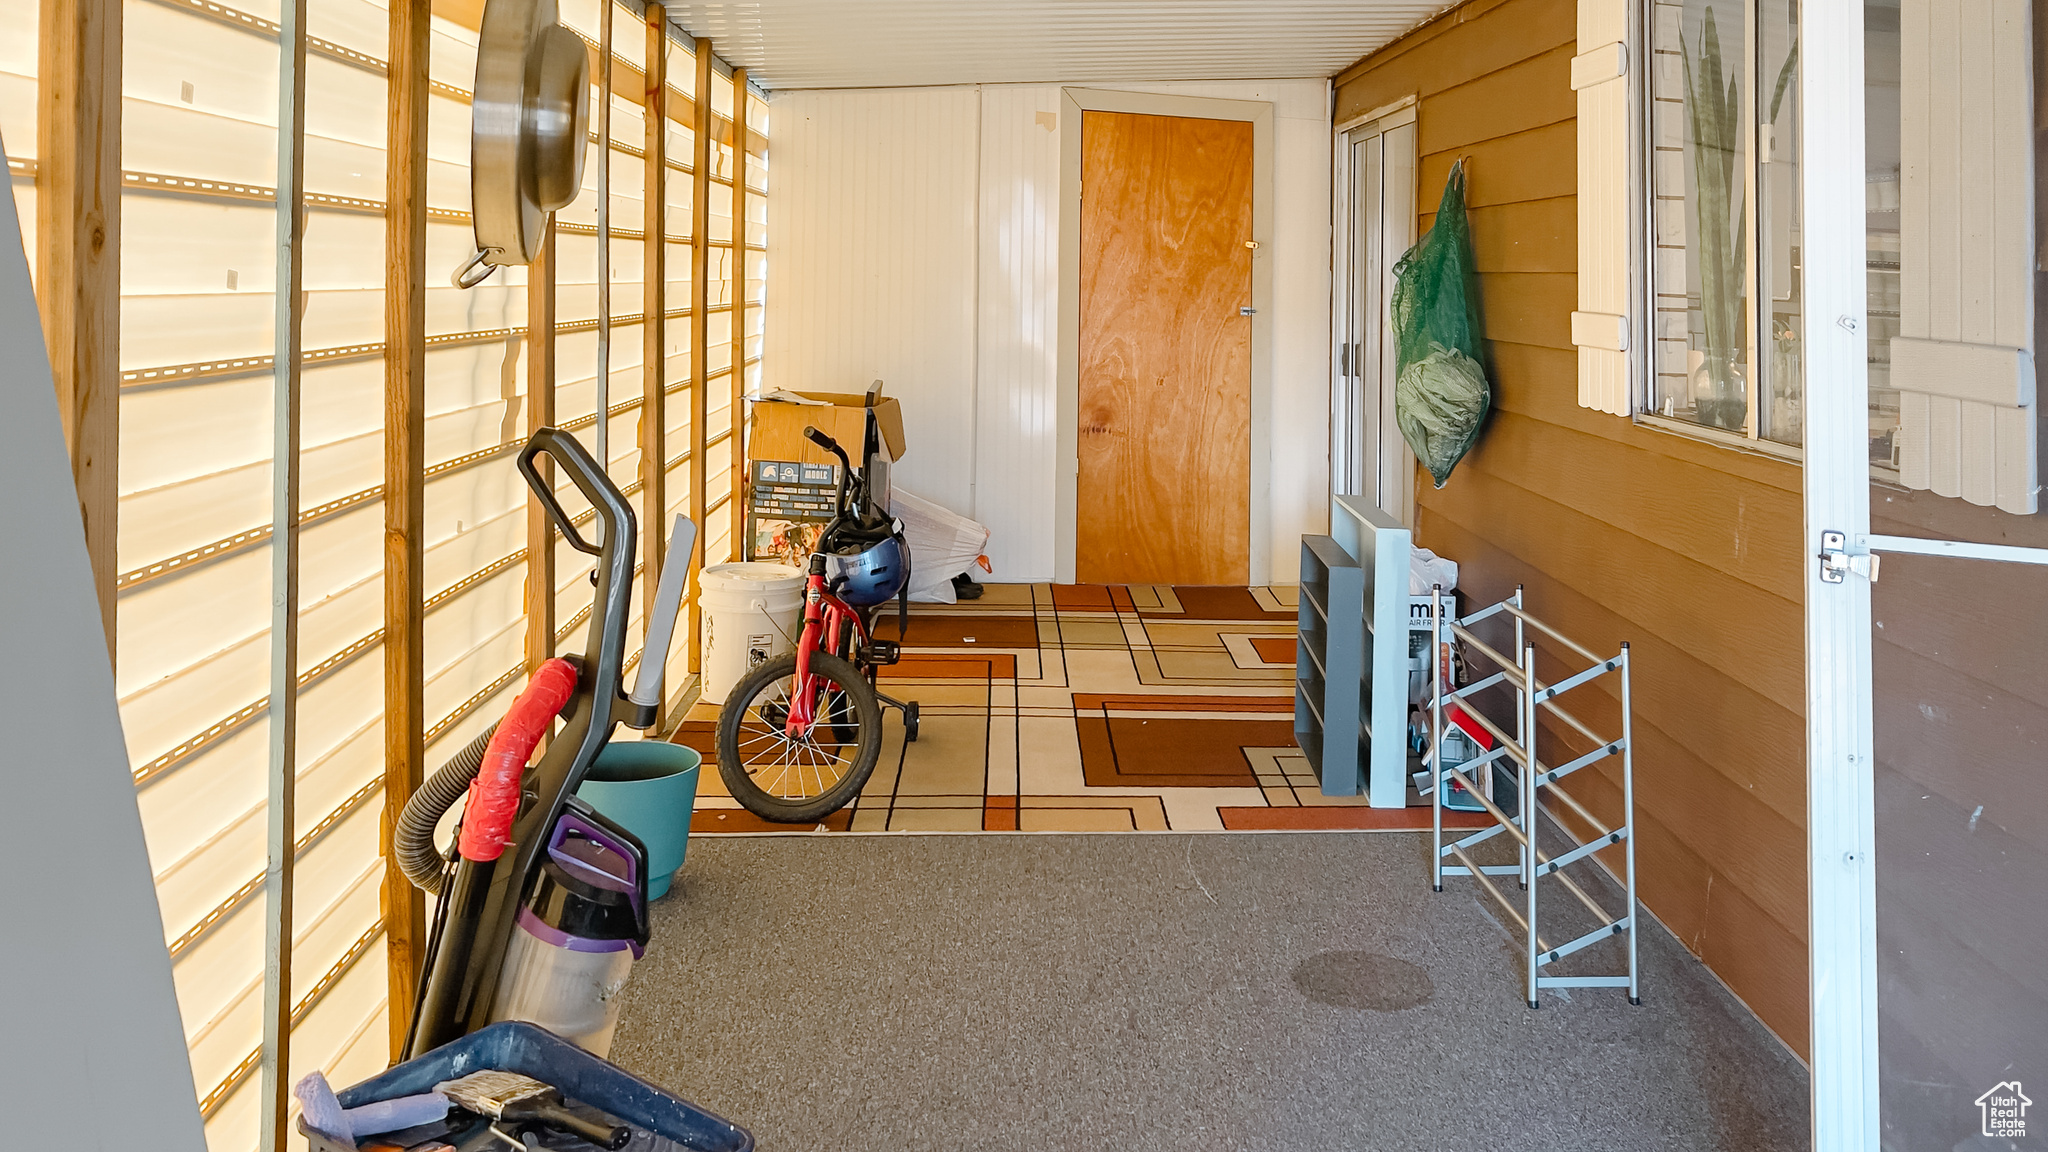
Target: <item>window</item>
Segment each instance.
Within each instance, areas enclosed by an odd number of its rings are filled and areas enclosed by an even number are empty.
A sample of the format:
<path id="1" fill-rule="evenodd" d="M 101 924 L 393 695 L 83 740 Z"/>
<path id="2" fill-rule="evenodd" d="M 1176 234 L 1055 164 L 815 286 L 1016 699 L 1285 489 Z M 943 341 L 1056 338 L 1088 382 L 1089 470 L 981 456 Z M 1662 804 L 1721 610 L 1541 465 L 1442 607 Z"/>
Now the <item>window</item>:
<path id="1" fill-rule="evenodd" d="M 1580 54 L 1571 61 L 1578 134 L 1578 309 L 1571 316 L 1581 406 L 1723 443 L 1797 458 L 1804 435 L 1804 296 L 1798 0 L 1578 0 Z M 2039 505 L 2038 417 L 2035 408 L 2036 191 L 2048 154 L 2036 124 L 2032 0 L 1865 0 L 1865 201 L 1870 468 L 1876 481 L 2030 515 Z"/>
<path id="2" fill-rule="evenodd" d="M 1797 8 L 1794 0 L 1657 0 L 1650 5 L 1650 138 L 1652 344 L 1647 416 L 1766 446 L 1798 447 L 1802 434 L 1801 305 Z"/>

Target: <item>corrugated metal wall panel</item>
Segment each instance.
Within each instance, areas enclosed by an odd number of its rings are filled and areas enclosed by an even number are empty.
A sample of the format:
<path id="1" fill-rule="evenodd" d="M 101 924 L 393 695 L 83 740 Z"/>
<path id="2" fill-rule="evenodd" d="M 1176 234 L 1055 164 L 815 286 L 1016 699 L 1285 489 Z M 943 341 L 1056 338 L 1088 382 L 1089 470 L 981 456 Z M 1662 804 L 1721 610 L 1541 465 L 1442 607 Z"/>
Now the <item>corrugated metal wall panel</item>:
<path id="1" fill-rule="evenodd" d="M 1060 160 L 1059 89 L 1051 86 L 989 87 L 982 92 L 980 169 L 978 409 L 974 432 L 979 448 L 975 468 L 976 517 L 993 528 L 987 551 L 998 579 L 1048 579 L 1053 575 L 1058 357 L 1059 219 L 1057 188 Z"/>
<path id="2" fill-rule="evenodd" d="M 878 377 L 903 404 L 907 455 L 893 475 L 897 485 L 972 515 L 975 245 L 977 94 L 973 88 L 937 89 L 788 94 L 774 100 L 776 194 L 769 202 L 769 231 L 776 266 L 767 290 L 776 319 L 767 334 L 772 387 L 858 393 Z"/>

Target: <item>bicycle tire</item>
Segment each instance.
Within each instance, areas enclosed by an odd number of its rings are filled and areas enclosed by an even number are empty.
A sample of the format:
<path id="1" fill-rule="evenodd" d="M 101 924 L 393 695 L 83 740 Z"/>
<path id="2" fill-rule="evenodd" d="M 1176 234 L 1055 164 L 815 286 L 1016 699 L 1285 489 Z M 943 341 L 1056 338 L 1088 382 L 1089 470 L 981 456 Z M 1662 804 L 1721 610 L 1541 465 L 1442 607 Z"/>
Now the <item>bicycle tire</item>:
<path id="1" fill-rule="evenodd" d="M 773 823 L 810 823 L 852 802 L 873 772 L 883 743 L 881 706 L 871 685 L 850 662 L 828 653 L 812 652 L 809 670 L 828 681 L 827 701 L 814 729 L 830 729 L 833 744 L 797 743 L 759 719 L 762 712 L 784 716 L 796 667 L 795 654 L 786 654 L 757 666 L 731 690 L 720 713 L 718 731 L 718 768 L 729 793 L 749 811 Z M 791 753 L 759 764 L 760 775 L 776 769 L 776 777 L 763 786 L 743 752 L 751 749 L 764 754 Z M 794 773 L 796 787 L 802 787 L 807 769 L 821 786 L 815 794 L 777 795 Z M 823 781 L 827 767 L 839 772 L 828 786 Z"/>

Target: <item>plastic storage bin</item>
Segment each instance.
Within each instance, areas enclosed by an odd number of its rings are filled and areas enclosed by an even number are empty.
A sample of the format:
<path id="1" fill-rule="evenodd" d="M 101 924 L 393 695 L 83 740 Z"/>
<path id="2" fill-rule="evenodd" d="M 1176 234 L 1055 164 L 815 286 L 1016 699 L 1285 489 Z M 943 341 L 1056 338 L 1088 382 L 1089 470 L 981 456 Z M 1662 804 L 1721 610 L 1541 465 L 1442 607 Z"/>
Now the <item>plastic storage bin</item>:
<path id="1" fill-rule="evenodd" d="M 700 1152 L 749 1152 L 755 1145 L 749 1131 L 681 1099 L 537 1027 L 523 1022 L 501 1022 L 477 1031 L 336 1094 L 343 1108 L 428 1091 L 439 1083 L 485 1069 L 521 1073 L 557 1087 L 567 1100 L 597 1108 L 638 1129 L 626 1152 L 669 1152 L 672 1148 Z M 324 1141 L 314 1140 L 316 1152 Z"/>

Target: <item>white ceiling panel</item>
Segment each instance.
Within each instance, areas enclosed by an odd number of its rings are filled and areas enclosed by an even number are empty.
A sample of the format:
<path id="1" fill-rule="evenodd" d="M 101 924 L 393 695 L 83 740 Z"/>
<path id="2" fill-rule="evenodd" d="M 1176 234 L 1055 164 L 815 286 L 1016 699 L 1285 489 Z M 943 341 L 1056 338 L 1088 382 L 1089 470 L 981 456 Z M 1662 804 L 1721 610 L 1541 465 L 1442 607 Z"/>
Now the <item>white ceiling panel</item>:
<path id="1" fill-rule="evenodd" d="M 669 18 L 690 33 L 712 39 L 719 57 L 748 68 L 751 77 L 768 89 L 908 86 L 977 83 L 1275 78 L 1331 76 L 1448 6 L 1447 0 L 672 0 Z"/>

